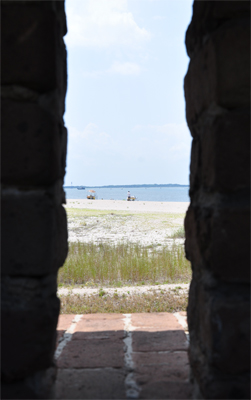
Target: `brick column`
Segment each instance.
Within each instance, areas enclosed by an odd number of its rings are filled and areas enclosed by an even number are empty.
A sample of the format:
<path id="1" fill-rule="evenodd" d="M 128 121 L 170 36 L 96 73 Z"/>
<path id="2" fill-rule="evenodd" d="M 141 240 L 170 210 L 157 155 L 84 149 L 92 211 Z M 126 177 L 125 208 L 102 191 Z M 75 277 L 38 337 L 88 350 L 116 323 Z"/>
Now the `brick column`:
<path id="1" fill-rule="evenodd" d="M 193 137 L 190 172 L 190 193 L 191 203 L 185 219 L 186 241 L 186 254 L 192 265 L 193 276 L 189 295 L 188 320 L 191 340 L 189 354 L 196 398 L 215 399 L 250 399 L 249 377 L 250 355 L 249 317 L 250 313 L 249 296 L 250 292 L 249 221 L 250 198 L 249 200 L 250 170 L 249 157 L 250 111 L 250 3 L 246 1 L 194 1 L 193 16 L 186 34 L 186 45 L 188 54 L 191 60 L 185 80 L 186 114 L 187 122 Z"/>
<path id="2" fill-rule="evenodd" d="M 63 119 L 66 88 L 66 53 L 63 37 L 66 32 L 66 23 L 64 9 L 64 1 L 24 1 L 2 1 L 2 85 L 1 89 L 2 101 L 2 169 L 1 184 L 2 244 L 1 248 L 2 262 L 2 398 L 20 399 L 51 398 L 56 371 L 53 362 L 59 306 L 59 300 L 56 295 L 58 269 L 63 263 L 67 254 L 67 230 L 65 210 L 62 205 L 65 201 L 62 185 L 65 172 L 65 165 L 67 134 Z"/>

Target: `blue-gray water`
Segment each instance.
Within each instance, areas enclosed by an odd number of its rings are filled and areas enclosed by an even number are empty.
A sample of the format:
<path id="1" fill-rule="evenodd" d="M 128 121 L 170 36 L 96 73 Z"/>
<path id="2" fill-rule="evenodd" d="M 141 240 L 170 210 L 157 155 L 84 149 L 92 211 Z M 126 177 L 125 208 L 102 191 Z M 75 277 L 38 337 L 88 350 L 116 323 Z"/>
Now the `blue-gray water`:
<path id="1" fill-rule="evenodd" d="M 111 200 L 125 200 L 127 197 L 127 191 L 130 190 L 132 196 L 136 196 L 137 200 L 142 201 L 149 201 L 172 202 L 188 202 L 190 201 L 188 193 L 190 187 L 151 187 L 135 188 L 99 188 L 95 189 L 97 194 L 98 199 Z M 86 199 L 89 189 L 82 190 L 74 189 L 65 189 L 67 199 Z"/>

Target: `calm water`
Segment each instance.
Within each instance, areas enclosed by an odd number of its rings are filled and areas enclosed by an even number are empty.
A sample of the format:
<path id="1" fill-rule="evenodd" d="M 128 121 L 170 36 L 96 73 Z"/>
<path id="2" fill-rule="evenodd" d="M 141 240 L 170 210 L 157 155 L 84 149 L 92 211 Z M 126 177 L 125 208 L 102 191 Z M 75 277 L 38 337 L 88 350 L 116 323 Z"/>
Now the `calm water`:
<path id="1" fill-rule="evenodd" d="M 130 190 L 132 196 L 136 196 L 137 200 L 142 201 L 179 202 L 188 202 L 190 201 L 188 193 L 190 187 L 158 187 L 156 188 L 99 188 L 95 189 L 97 194 L 98 199 L 111 200 L 126 200 L 127 196 L 127 191 Z M 84 190 L 72 189 L 65 189 L 67 199 L 85 199 L 88 193 L 89 188 Z"/>

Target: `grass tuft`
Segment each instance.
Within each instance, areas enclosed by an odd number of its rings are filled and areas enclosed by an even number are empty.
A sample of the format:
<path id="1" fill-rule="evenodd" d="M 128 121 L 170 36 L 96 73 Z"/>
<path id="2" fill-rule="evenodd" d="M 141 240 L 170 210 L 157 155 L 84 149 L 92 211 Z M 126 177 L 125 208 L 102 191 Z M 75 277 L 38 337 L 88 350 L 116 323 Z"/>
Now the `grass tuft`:
<path id="1" fill-rule="evenodd" d="M 171 238 L 185 238 L 185 234 L 184 227 L 182 226 L 171 235 Z"/>
<path id="2" fill-rule="evenodd" d="M 76 242 L 78 243 L 70 243 L 68 256 L 64 265 L 60 270 L 58 276 L 58 286 L 79 284 L 92 285 L 119 286 L 137 284 L 143 282 L 147 284 L 159 283 L 189 282 L 191 278 L 191 272 L 190 263 L 185 259 L 183 246 L 174 243 L 170 249 L 166 246 L 155 248 L 149 248 L 130 243 L 124 244 L 107 244 L 103 243 L 99 244 Z"/>

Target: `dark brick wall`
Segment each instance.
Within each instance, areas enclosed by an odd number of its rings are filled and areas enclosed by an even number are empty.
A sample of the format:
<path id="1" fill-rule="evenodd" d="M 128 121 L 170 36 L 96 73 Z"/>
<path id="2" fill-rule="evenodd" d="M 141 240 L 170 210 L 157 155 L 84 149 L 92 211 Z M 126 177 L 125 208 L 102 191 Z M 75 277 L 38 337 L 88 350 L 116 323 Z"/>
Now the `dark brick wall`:
<path id="1" fill-rule="evenodd" d="M 21 399 L 52 398 L 56 370 L 53 363 L 56 328 L 59 310 L 59 301 L 56 295 L 56 282 L 57 270 L 63 263 L 67 253 L 67 239 L 66 216 L 62 204 L 65 200 L 62 187 L 65 168 L 67 134 L 63 119 L 66 88 L 66 54 L 63 38 L 66 32 L 64 1 L 5 1 L 1 1 L 2 35 L 2 85 L 1 89 L 2 123 L 1 204 L 2 226 L 2 398 Z M 193 274 L 189 297 L 188 316 L 191 343 L 189 353 L 196 398 L 217 399 L 239 399 L 250 398 L 249 387 L 249 277 L 249 136 L 250 118 L 249 90 L 250 66 L 249 1 L 195 1 L 192 21 L 186 35 L 187 50 L 191 60 L 185 80 L 185 88 L 187 120 L 193 139 L 191 158 L 190 189 L 191 203 L 186 218 L 186 254 L 192 264 Z"/>
<path id="2" fill-rule="evenodd" d="M 63 119 L 66 88 L 66 53 L 63 37 L 66 32 L 66 22 L 64 10 L 64 1 L 20 1 L 1 1 L 2 39 L 2 57 L 1 104 L 2 108 L 1 121 L 1 198 L 2 238 L 1 242 L 2 272 L 2 398 L 51 398 L 55 372 L 53 357 L 55 348 L 56 328 L 60 304 L 56 295 L 57 285 L 57 270 L 63 263 L 67 254 L 67 236 L 66 215 L 62 204 L 65 200 L 62 187 L 65 169 L 67 134 Z"/>
<path id="3" fill-rule="evenodd" d="M 185 219 L 186 241 L 186 254 L 192 265 L 193 276 L 189 295 L 188 320 L 190 335 L 190 346 L 189 355 L 195 391 L 195 398 L 218 399 L 250 399 L 249 377 L 250 357 L 250 255 L 249 251 L 250 239 L 250 156 L 250 3 L 246 1 L 195 1 L 193 7 L 193 17 L 186 34 L 186 44 L 190 62 L 184 84 L 186 101 L 186 117 L 193 139 L 191 155 L 190 178 L 190 193 L 191 203 Z"/>

